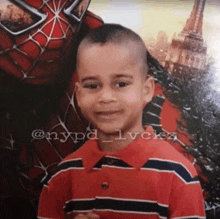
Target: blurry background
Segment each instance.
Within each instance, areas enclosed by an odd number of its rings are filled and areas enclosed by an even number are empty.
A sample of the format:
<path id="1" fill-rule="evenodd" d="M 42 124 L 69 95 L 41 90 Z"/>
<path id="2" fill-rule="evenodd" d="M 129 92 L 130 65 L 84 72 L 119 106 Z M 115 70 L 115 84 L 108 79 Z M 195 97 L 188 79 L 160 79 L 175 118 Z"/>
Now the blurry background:
<path id="1" fill-rule="evenodd" d="M 119 23 L 125 26 L 130 28 L 139 33 L 144 40 L 147 45 L 156 45 L 159 35 L 163 35 L 167 37 L 168 42 L 170 42 L 174 34 L 181 32 L 185 25 L 186 21 L 189 17 L 194 5 L 194 0 L 169 0 L 167 1 L 161 0 L 97 0 L 92 0 L 88 10 L 90 10 L 101 17 L 105 22 L 111 23 Z M 220 0 L 207 0 L 205 6 L 203 22 L 203 37 L 207 44 L 209 53 L 211 49 L 215 44 L 217 40 L 220 40 Z"/>

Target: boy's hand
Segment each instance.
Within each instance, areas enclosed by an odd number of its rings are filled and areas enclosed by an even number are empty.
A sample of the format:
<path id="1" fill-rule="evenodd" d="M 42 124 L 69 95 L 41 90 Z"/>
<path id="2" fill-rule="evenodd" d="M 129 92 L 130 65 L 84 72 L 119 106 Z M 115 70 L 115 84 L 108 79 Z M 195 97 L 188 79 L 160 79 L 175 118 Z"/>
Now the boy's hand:
<path id="1" fill-rule="evenodd" d="M 89 212 L 87 215 L 81 214 L 80 214 L 73 218 L 76 219 L 100 219 L 99 215 Z"/>

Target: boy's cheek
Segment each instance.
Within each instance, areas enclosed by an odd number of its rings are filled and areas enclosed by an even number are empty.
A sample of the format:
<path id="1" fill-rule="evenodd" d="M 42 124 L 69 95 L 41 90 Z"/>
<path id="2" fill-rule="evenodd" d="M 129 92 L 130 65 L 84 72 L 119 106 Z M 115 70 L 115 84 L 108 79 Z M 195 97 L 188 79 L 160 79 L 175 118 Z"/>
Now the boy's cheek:
<path id="1" fill-rule="evenodd" d="M 126 100 L 127 103 L 132 105 L 133 104 L 138 104 L 139 106 L 140 102 L 141 100 L 142 102 L 142 98 L 140 98 L 141 94 L 136 92 L 138 91 L 136 90 L 132 92 L 129 92 L 127 95 L 126 93 L 122 99 L 122 101 Z"/>
<path id="2" fill-rule="evenodd" d="M 83 105 L 87 104 L 88 106 L 89 101 L 90 103 L 93 98 L 88 93 L 83 90 L 85 89 L 80 89 L 77 93 L 76 91 L 76 95 L 77 101 L 79 105 Z"/>
<path id="3" fill-rule="evenodd" d="M 90 113 L 94 108 L 94 103 L 92 102 L 90 98 L 82 98 L 79 102 L 79 104 L 78 104 L 82 112 L 85 113 L 83 112 Z"/>
<path id="4" fill-rule="evenodd" d="M 78 102 L 80 102 L 82 107 L 86 107 L 87 108 L 93 104 L 93 102 L 94 98 L 89 96 L 83 96 L 83 93 L 80 98 L 80 101 Z"/>

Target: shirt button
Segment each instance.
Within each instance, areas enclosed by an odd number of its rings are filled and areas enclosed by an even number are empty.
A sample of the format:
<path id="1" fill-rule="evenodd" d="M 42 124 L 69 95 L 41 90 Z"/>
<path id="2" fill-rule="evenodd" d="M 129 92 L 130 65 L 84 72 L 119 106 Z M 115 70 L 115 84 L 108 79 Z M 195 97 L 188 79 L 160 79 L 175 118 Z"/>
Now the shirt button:
<path id="1" fill-rule="evenodd" d="M 103 182 L 102 184 L 102 188 L 105 189 L 107 189 L 109 186 L 107 182 Z"/>
<path id="2" fill-rule="evenodd" d="M 111 158 L 108 158 L 107 163 L 110 165 L 112 165 L 114 162 L 115 161 Z"/>

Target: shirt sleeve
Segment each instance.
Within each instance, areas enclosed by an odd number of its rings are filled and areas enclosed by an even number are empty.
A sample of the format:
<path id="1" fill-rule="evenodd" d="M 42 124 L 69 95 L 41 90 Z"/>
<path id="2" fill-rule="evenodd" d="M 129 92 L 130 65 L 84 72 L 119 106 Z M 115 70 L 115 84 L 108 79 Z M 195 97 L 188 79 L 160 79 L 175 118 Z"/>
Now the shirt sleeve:
<path id="1" fill-rule="evenodd" d="M 67 180 L 68 180 L 67 175 L 63 172 L 58 172 L 57 174 L 52 177 L 48 184 L 49 185 L 44 185 L 39 201 L 38 214 L 38 218 L 41 219 L 64 219 L 65 217 L 65 213 L 63 209 L 67 200 L 68 200 L 70 193 L 71 195 L 70 187 Z"/>
<path id="2" fill-rule="evenodd" d="M 180 177 L 176 175 L 174 175 L 170 198 L 169 211 L 169 218 L 172 219 L 177 219 L 181 218 L 188 219 L 205 219 L 204 199 L 203 198 L 201 186 L 199 181 L 197 177 L 193 177 L 187 182 L 183 179 Z"/>

